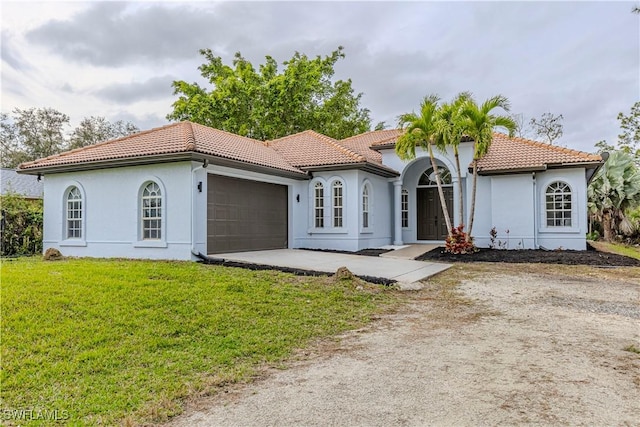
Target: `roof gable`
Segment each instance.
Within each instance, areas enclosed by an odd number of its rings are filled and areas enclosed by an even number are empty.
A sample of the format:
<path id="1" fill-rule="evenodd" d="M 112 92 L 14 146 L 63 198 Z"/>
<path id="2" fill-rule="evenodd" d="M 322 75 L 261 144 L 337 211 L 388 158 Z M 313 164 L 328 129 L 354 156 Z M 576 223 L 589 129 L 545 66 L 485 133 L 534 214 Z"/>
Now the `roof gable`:
<path id="1" fill-rule="evenodd" d="M 342 145 L 334 139 L 311 130 L 308 130 L 267 142 L 268 146 L 272 148 L 279 153 L 291 164 L 297 167 L 303 167 L 327 165 L 356 163 L 360 163 L 367 160 L 364 156 Z"/>
<path id="2" fill-rule="evenodd" d="M 403 132 L 398 129 L 391 129 L 385 130 L 372 131 L 340 140 L 340 143 L 364 156 L 370 161 L 382 164 L 382 156 L 379 152 L 372 149 L 371 146 L 382 144 L 391 140 L 395 144 L 396 138 Z"/>

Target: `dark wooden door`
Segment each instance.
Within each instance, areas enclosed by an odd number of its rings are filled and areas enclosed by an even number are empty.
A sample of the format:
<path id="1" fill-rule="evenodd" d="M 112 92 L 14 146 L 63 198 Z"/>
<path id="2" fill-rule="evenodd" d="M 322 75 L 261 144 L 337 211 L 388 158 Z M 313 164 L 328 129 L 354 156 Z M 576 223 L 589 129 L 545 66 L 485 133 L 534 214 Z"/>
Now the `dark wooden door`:
<path id="1" fill-rule="evenodd" d="M 437 187 L 417 188 L 417 240 L 444 240 L 447 236 L 448 232 L 444 215 L 441 209 Z M 453 187 L 444 187 L 443 191 L 450 216 L 453 212 Z"/>
<path id="2" fill-rule="evenodd" d="M 215 175 L 208 175 L 207 226 L 207 252 L 211 254 L 228 252 L 288 248 L 288 190 L 286 186 Z"/>

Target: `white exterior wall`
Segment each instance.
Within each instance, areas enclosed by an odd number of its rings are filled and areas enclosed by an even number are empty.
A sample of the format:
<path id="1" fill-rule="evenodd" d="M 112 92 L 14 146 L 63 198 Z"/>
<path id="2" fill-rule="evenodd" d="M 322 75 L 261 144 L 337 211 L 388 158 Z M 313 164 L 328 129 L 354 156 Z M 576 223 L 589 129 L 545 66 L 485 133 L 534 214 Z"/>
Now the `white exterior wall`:
<path id="1" fill-rule="evenodd" d="M 478 176 L 475 214 L 473 232 L 476 245 L 480 247 L 490 247 L 490 230 L 495 226 L 498 233 L 495 245 L 500 241 L 510 249 L 533 248 L 586 250 L 587 216 L 585 168 L 564 168 L 537 172 L 534 181 L 532 173 L 513 174 L 494 176 Z M 401 229 L 402 243 L 417 243 L 416 186 L 421 173 L 431 167 L 427 151 L 417 148 L 416 159 L 409 161 L 402 161 L 392 149 L 381 150 L 383 164 L 401 172 L 402 187 L 409 191 L 409 226 Z M 566 182 L 572 188 L 572 227 L 546 227 L 545 191 L 548 185 L 556 181 Z M 464 218 L 460 221 L 458 211 L 457 185 L 454 181 L 454 221 L 456 225 L 462 222 L 467 225 L 472 190 L 473 176 L 467 172 L 473 158 L 473 143 L 462 143 L 459 148 L 461 171 L 463 182 Z M 446 166 L 456 177 L 455 160 L 452 151 L 448 149 L 447 153 L 433 152 L 438 164 Z M 389 211 L 393 212 L 393 205 Z"/>
<path id="2" fill-rule="evenodd" d="M 190 162 L 181 162 L 146 166 L 128 167 L 47 175 L 45 180 L 44 203 L 45 216 L 43 245 L 44 249 L 57 248 L 66 256 L 143 258 L 158 259 L 191 259 L 191 201 Z M 149 181 L 154 181 L 160 185 L 164 204 L 162 238 L 158 241 L 143 241 L 141 237 L 139 197 L 142 186 Z M 83 198 L 83 227 L 81 239 L 66 239 L 65 200 L 66 190 L 72 186 L 77 186 L 81 191 Z"/>
<path id="3" fill-rule="evenodd" d="M 356 170 L 346 170 L 331 172 L 314 172 L 312 180 L 304 182 L 298 187 L 301 195 L 301 201 L 297 210 L 296 223 L 294 230 L 294 248 L 332 249 L 354 251 L 367 248 L 377 247 L 390 244 L 392 239 L 392 188 L 388 180 L 373 174 Z M 333 227 L 332 190 L 332 183 L 336 180 L 340 180 L 343 184 L 343 226 L 338 228 Z M 324 228 L 315 228 L 314 207 L 314 187 L 317 181 L 324 185 Z M 362 226 L 362 190 L 366 181 L 370 186 L 370 225 L 366 230 Z"/>
<path id="4" fill-rule="evenodd" d="M 536 192 L 538 196 L 537 223 L 537 242 L 540 247 L 548 249 L 586 250 L 586 235 L 588 231 L 587 212 L 587 185 L 585 177 L 585 169 L 581 168 L 572 169 L 552 170 L 537 174 Z M 547 227 L 546 220 L 545 191 L 548 185 L 556 181 L 566 182 L 571 187 L 572 193 L 572 227 Z"/>

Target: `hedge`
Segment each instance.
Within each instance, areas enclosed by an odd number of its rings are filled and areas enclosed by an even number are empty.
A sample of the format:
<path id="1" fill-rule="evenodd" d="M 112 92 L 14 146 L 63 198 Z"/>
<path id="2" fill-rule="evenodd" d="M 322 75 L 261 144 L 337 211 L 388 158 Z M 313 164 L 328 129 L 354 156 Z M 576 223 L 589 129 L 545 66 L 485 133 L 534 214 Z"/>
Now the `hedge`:
<path id="1" fill-rule="evenodd" d="M 0 219 L 1 235 L 1 256 L 9 256 L 39 254 L 42 253 L 43 225 L 43 201 L 26 199 L 14 194 L 11 194 L 0 197 L 0 207 L 1 215 Z"/>

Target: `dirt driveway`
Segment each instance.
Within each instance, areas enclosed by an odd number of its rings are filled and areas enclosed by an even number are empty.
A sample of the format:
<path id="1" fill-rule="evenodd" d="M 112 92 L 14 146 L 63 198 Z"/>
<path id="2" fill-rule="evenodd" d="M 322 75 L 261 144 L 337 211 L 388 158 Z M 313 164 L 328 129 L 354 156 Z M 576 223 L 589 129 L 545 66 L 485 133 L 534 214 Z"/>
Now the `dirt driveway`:
<path id="1" fill-rule="evenodd" d="M 563 266 L 476 264 L 459 265 L 431 280 L 424 290 L 407 294 L 407 303 L 399 312 L 384 316 L 369 327 L 320 344 L 280 371 L 273 371 L 253 384 L 233 387 L 205 400 L 192 403 L 183 415 L 173 420 L 174 426 L 317 426 L 534 425 L 640 425 L 640 354 L 628 350 L 640 349 L 640 268 L 601 269 Z"/>

